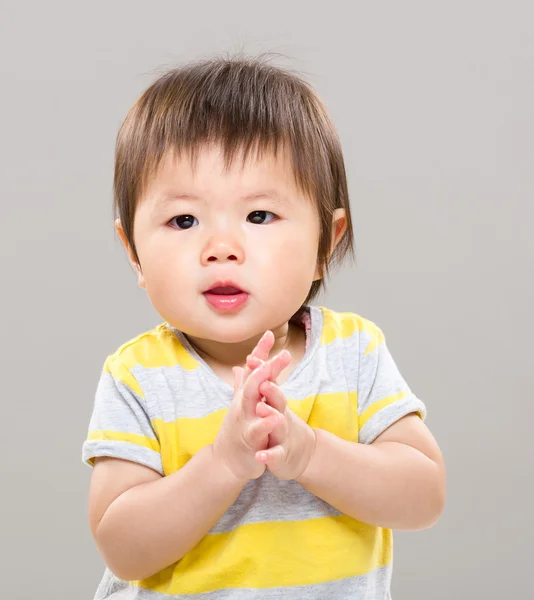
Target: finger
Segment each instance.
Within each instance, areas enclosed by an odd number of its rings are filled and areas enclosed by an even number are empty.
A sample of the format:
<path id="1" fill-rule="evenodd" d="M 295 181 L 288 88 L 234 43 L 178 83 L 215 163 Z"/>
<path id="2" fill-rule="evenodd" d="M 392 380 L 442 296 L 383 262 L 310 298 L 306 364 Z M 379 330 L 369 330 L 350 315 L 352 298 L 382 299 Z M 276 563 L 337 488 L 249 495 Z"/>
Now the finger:
<path id="1" fill-rule="evenodd" d="M 282 371 L 288 366 L 291 361 L 291 353 L 287 350 L 283 350 L 275 356 L 263 364 L 267 365 L 269 370 L 267 379 L 269 379 L 272 381 L 276 381 Z"/>
<path id="2" fill-rule="evenodd" d="M 261 398 L 259 402 L 256 405 L 255 412 L 256 416 L 260 417 L 264 417 L 268 416 L 272 414 L 274 409 L 267 404 L 266 403 L 265 398 Z"/>
<path id="3" fill-rule="evenodd" d="M 239 367 L 243 369 L 243 373 L 242 382 L 243 382 L 247 379 L 250 374 L 254 369 L 255 368 L 251 368 L 248 364 L 248 356 L 246 361 L 244 367 Z"/>
<path id="4" fill-rule="evenodd" d="M 269 435 L 281 422 L 282 416 L 277 412 L 267 417 L 258 419 L 249 426 L 247 438 L 253 448 L 263 441 L 265 437 Z"/>
<path id="5" fill-rule="evenodd" d="M 268 359 L 270 350 L 271 350 L 274 343 L 274 335 L 271 330 L 267 330 L 263 335 L 251 353 L 247 356 L 247 360 L 252 359 L 256 363 L 254 367 L 253 365 L 251 370 L 252 370 Z"/>
<path id="6" fill-rule="evenodd" d="M 268 359 L 270 350 L 272 349 L 275 340 L 273 332 L 269 330 L 267 330 L 257 344 L 251 355 L 265 362 Z"/>
<path id="7" fill-rule="evenodd" d="M 292 357 L 291 353 L 287 350 L 284 349 L 277 355 L 268 361 L 271 365 L 271 371 L 269 377 L 270 381 L 276 382 L 282 371 L 290 364 Z"/>
<path id="8" fill-rule="evenodd" d="M 285 415 L 283 415 L 267 404 L 263 402 L 259 402 L 256 406 L 256 414 L 260 417 L 264 417 L 278 413 L 282 418 L 276 428 L 268 434 L 268 445 L 273 447 L 283 443 L 286 439 L 288 429 Z"/>
<path id="9" fill-rule="evenodd" d="M 255 410 L 255 404 L 260 401 L 261 397 L 258 388 L 260 384 L 268 378 L 271 370 L 271 366 L 269 362 L 264 363 L 254 370 L 252 372 L 244 382 L 243 387 L 243 393 L 245 404 L 249 407 L 253 407 Z"/>
<path id="10" fill-rule="evenodd" d="M 285 448 L 281 445 L 277 445 L 272 448 L 265 450 L 258 451 L 255 456 L 256 460 L 257 460 L 271 469 L 275 469 L 283 463 L 285 459 Z"/>
<path id="11" fill-rule="evenodd" d="M 274 343 L 274 334 L 268 329 L 263 335 L 251 353 L 246 357 L 244 379 L 248 377 L 252 371 L 260 365 L 261 361 L 265 361 L 268 359 L 269 353 Z M 249 365 L 249 359 L 254 359 L 253 364 Z"/>
<path id="12" fill-rule="evenodd" d="M 244 400 L 244 406 L 245 414 L 248 416 L 254 412 L 256 403 L 260 401 L 261 395 L 258 388 L 261 383 L 269 379 L 276 378 L 279 374 L 291 361 L 291 355 L 288 350 L 284 350 L 271 360 L 264 362 L 249 375 L 244 382 L 242 387 Z"/>
<path id="13" fill-rule="evenodd" d="M 276 408 L 263 401 L 257 403 L 255 412 L 256 416 L 261 417 L 266 417 L 277 413 L 283 416 L 280 410 L 279 412 Z"/>
<path id="14" fill-rule="evenodd" d="M 273 380 L 276 380 L 280 373 L 291 361 L 291 355 L 288 350 L 283 350 L 283 351 L 271 359 L 272 367 Z M 246 362 L 246 366 L 252 371 L 260 366 L 264 361 L 260 359 L 256 356 L 248 355 Z"/>
<path id="15" fill-rule="evenodd" d="M 264 361 L 256 357 L 249 355 L 247 358 L 246 365 L 250 370 L 251 371 L 252 371 L 262 365 Z"/>
<path id="16" fill-rule="evenodd" d="M 243 378 L 244 373 L 244 369 L 240 367 L 233 367 L 232 370 L 234 378 L 234 395 L 235 395 L 241 386 Z"/>
<path id="17" fill-rule="evenodd" d="M 268 404 L 275 409 L 281 413 L 284 414 L 287 404 L 287 400 L 284 394 L 278 385 L 273 382 L 268 380 L 261 383 L 259 389 L 260 393 L 265 397 Z"/>

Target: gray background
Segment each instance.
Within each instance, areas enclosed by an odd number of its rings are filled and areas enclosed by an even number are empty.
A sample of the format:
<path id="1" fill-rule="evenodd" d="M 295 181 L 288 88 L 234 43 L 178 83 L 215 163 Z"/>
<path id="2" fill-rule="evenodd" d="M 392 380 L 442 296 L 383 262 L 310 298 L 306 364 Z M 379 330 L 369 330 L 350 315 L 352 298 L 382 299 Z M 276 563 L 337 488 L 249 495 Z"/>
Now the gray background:
<path id="1" fill-rule="evenodd" d="M 91 599 L 104 567 L 91 538 L 86 517 L 90 470 L 81 463 L 81 445 L 85 437 L 98 377 L 105 356 L 129 338 L 156 325 L 161 320 L 139 288 L 112 226 L 111 197 L 114 139 L 128 108 L 162 68 L 217 52 L 244 49 L 252 54 L 271 49 L 291 57 L 279 63 L 303 71 L 326 102 L 343 141 L 349 178 L 358 260 L 336 272 L 321 303 L 337 310 L 352 310 L 380 324 L 405 379 L 429 407 L 428 423 L 444 451 L 448 469 L 448 502 L 440 523 L 428 531 L 397 533 L 393 593 L 394 600 L 534 598 L 529 575 L 533 528 L 532 366 L 533 246 L 534 13 L 530 2 L 311 2 L 226 2 L 3 2 L 0 23 L 1 112 L 1 183 L 0 254 L 2 260 L 1 329 L 2 400 L 1 597 L 8 599 Z"/>

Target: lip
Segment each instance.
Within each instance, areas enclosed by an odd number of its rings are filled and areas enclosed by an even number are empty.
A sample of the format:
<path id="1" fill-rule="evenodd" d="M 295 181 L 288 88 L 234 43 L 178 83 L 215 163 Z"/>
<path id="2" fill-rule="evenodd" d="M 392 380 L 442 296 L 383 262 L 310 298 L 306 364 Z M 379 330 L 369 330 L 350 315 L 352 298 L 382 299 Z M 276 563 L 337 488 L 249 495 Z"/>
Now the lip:
<path id="1" fill-rule="evenodd" d="M 248 300 L 249 294 L 238 285 L 229 280 L 220 280 L 213 285 L 207 290 L 203 294 L 209 305 L 217 311 L 226 312 L 236 311 L 244 305 Z M 241 290 L 237 293 L 233 294 L 218 294 L 211 291 L 220 287 L 232 287 Z"/>
<path id="2" fill-rule="evenodd" d="M 228 279 L 222 279 L 217 281 L 208 289 L 203 292 L 204 294 L 208 293 L 212 293 L 212 290 L 219 287 L 232 287 L 238 289 L 243 293 L 249 293 L 239 285 L 232 281 Z"/>

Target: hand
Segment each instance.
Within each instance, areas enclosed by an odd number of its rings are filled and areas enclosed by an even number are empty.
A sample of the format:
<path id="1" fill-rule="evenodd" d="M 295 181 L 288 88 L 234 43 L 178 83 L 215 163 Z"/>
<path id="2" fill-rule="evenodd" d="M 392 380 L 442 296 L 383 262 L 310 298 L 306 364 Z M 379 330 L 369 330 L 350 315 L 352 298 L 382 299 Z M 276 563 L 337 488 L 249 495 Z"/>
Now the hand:
<path id="1" fill-rule="evenodd" d="M 291 357 L 287 351 L 283 351 L 268 361 L 260 360 L 261 364 L 256 368 L 249 367 L 247 362 L 244 368 L 234 366 L 234 396 L 214 443 L 213 450 L 215 457 L 220 459 L 237 478 L 245 482 L 260 477 L 265 469 L 265 465 L 258 462 L 255 457 L 258 450 L 268 449 L 269 435 L 281 421 L 282 417 L 274 407 L 266 407 L 261 416 L 257 414 L 256 406 L 262 404 L 259 386 L 269 378 L 276 379 L 284 368 L 289 364 Z M 274 334 L 267 330 L 248 359 L 254 359 L 257 355 L 266 358 L 274 343 Z"/>
<path id="2" fill-rule="evenodd" d="M 272 409 L 283 415 L 283 419 L 269 435 L 269 448 L 256 452 L 256 459 L 267 467 L 277 478 L 285 480 L 296 479 L 305 471 L 314 453 L 316 441 L 315 431 L 304 421 L 288 408 L 285 396 L 279 386 L 272 381 L 265 381 L 259 385 L 259 390 L 265 399 L 265 402 L 259 402 L 256 407 L 256 414 L 260 417 L 267 417 Z M 248 357 L 247 364 L 258 365 L 258 356 Z"/>
<path id="3" fill-rule="evenodd" d="M 268 360 L 269 352 L 270 349 L 263 345 L 258 344 L 254 352 L 247 357 L 246 366 L 249 370 L 253 370 L 259 367 Z M 268 447 L 272 447 L 277 445 L 282 441 L 277 434 L 277 430 L 275 428 L 269 435 Z M 256 408 L 263 412 L 257 416 L 266 416 L 266 410 L 265 407 L 269 404 L 262 404 Z M 287 404 L 284 402 L 277 407 L 273 407 L 283 414 Z M 286 350 L 289 359 L 286 364 L 289 364 L 291 359 L 291 355 L 289 351 Z M 276 383 L 276 380 L 279 374 L 269 380 Z M 262 394 L 262 403 L 266 402 L 266 397 Z M 263 385 L 267 385 L 267 381 L 261 384 Z"/>

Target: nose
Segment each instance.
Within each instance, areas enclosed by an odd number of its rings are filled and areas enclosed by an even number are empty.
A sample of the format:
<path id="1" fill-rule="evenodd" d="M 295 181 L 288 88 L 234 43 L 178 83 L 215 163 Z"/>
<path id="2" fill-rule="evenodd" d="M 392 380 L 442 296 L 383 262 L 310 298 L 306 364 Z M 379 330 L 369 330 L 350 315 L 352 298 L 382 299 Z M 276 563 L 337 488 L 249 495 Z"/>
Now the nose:
<path id="1" fill-rule="evenodd" d="M 213 262 L 235 262 L 237 265 L 243 263 L 244 259 L 244 251 L 241 245 L 235 240 L 231 240 L 228 238 L 211 239 L 204 249 L 201 256 L 201 264 L 205 266 Z"/>

